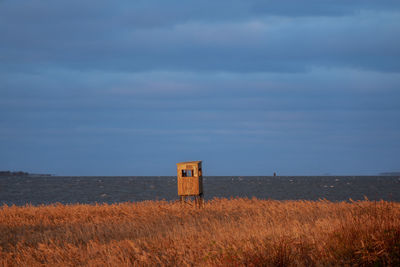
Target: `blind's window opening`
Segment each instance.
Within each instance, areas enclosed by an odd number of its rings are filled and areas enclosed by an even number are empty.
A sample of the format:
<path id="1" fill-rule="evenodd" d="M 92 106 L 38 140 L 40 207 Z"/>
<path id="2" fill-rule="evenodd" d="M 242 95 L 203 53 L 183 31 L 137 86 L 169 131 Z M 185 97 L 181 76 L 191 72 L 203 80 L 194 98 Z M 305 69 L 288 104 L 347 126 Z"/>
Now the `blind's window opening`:
<path id="1" fill-rule="evenodd" d="M 182 177 L 193 177 L 194 175 L 194 174 L 193 170 L 182 170 Z"/>

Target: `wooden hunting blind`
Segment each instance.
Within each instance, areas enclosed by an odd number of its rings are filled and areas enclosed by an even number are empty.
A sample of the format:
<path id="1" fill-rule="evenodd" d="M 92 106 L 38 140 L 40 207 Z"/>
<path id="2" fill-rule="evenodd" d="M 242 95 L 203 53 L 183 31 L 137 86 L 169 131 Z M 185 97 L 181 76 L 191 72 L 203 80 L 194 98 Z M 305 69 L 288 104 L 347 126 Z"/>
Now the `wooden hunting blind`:
<path id="1" fill-rule="evenodd" d="M 185 198 L 189 196 L 194 196 L 197 204 L 197 198 L 199 197 L 201 202 L 203 195 L 203 190 L 202 167 L 202 161 L 191 161 L 185 162 L 177 163 L 177 173 L 178 195 L 180 196 L 181 202 Z"/>

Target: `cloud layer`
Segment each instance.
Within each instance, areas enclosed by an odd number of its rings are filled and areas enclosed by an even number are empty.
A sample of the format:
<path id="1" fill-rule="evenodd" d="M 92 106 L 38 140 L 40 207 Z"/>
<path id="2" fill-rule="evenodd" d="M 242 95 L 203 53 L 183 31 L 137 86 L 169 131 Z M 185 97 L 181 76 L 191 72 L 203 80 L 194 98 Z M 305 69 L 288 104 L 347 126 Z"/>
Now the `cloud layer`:
<path id="1" fill-rule="evenodd" d="M 191 159 L 204 159 L 211 175 L 268 175 L 275 171 L 284 174 L 358 173 L 370 174 L 397 169 L 396 154 L 400 147 L 400 90 L 400 5 L 398 1 L 313 1 L 121 1 L 117 4 L 106 1 L 32 1 L 21 3 L 10 1 L 0 1 L 0 146 L 0 169 L 17 169 L 79 175 L 174 175 L 176 162 Z"/>

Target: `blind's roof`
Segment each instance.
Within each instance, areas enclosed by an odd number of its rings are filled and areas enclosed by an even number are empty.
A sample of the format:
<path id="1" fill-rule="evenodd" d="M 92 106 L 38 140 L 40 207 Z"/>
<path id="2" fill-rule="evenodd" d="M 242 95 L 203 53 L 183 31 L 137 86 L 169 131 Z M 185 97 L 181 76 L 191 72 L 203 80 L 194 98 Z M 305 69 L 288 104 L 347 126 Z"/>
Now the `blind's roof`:
<path id="1" fill-rule="evenodd" d="M 203 161 L 190 161 L 186 162 L 182 162 L 176 164 L 178 165 L 193 164 L 198 164 L 202 162 Z"/>

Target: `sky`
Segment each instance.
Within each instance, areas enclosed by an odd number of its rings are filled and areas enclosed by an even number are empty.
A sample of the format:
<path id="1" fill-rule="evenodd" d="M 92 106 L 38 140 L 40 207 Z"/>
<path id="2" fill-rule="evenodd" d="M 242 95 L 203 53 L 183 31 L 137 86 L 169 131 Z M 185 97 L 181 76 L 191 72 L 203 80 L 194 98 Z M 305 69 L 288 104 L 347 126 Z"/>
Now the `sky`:
<path id="1" fill-rule="evenodd" d="M 24 171 L 60 175 L 176 175 L 176 162 L 203 160 L 204 175 L 298 175 L 367 175 L 400 170 L 400 1 L 340 0 L 277 1 L 267 0 L 205 0 L 201 1 L 155 0 L 120 1 L 90 0 L 83 1 L 37 0 L 26 1 L 0 0 L 0 170 Z"/>

